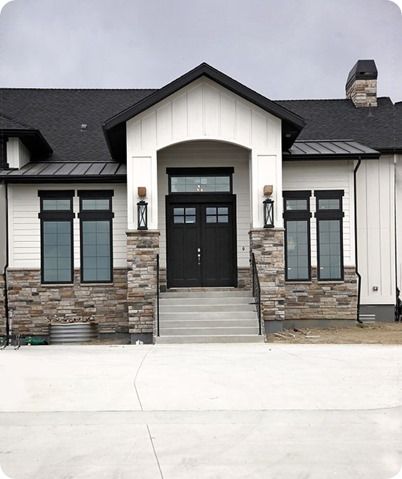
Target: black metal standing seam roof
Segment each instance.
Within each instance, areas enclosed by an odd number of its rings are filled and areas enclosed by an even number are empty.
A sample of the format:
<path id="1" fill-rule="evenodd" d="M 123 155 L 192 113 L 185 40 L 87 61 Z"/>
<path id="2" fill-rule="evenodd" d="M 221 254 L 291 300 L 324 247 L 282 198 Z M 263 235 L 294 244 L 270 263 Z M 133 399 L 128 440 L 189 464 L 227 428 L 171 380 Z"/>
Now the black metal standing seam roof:
<path id="1" fill-rule="evenodd" d="M 352 140 L 324 140 L 322 141 L 296 141 L 288 152 L 283 155 L 284 160 L 311 159 L 340 159 L 353 159 L 357 158 L 368 159 L 378 159 L 381 154 L 377 151 Z"/>
<path id="2" fill-rule="evenodd" d="M 102 182 L 109 181 L 113 182 L 126 180 L 126 165 L 115 162 L 46 162 L 31 162 L 20 169 L 8 170 L 0 170 L 0 179 L 10 182 L 39 181 L 79 181 L 98 181 Z"/>

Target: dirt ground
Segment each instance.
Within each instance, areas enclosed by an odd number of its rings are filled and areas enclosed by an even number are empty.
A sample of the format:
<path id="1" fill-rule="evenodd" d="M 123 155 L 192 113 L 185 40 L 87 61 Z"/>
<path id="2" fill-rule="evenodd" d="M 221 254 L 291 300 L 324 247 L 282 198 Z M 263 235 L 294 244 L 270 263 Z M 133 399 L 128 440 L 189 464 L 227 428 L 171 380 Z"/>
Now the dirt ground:
<path id="1" fill-rule="evenodd" d="M 402 345 L 402 323 L 378 323 L 376 324 L 365 325 L 362 327 L 358 326 L 347 328 L 309 329 L 292 329 L 268 335 L 268 342 L 283 343 L 332 344 L 398 344 Z"/>

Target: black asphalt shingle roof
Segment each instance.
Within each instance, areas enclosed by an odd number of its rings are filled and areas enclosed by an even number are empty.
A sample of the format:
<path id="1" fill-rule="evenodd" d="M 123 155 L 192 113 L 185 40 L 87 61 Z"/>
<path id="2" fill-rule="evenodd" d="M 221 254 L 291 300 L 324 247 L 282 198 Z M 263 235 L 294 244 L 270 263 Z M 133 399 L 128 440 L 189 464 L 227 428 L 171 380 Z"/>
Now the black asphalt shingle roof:
<path id="1" fill-rule="evenodd" d="M 398 123 L 402 126 L 402 108 L 396 108 L 389 97 L 380 97 L 378 101 L 378 106 L 370 108 L 356 108 L 351 100 L 345 99 L 313 100 L 282 100 L 277 103 L 294 111 L 305 119 L 306 125 L 296 140 L 323 140 L 352 139 L 376 150 L 402 149 L 402 128 L 398 128 Z"/>
<path id="2" fill-rule="evenodd" d="M 20 122 L 18 122 L 12 118 L 0 112 L 0 130 L 30 130 L 34 129 L 30 126 Z"/>
<path id="3" fill-rule="evenodd" d="M 18 122 L 26 123 L 39 130 L 54 150 L 51 160 L 56 161 L 74 162 L 78 161 L 91 162 L 98 161 L 102 162 L 112 161 L 101 126 L 106 119 L 137 102 L 155 90 L 116 90 L 56 89 L 0 89 L 0 111 Z M 87 124 L 86 130 L 81 131 L 81 124 Z"/>
<path id="4" fill-rule="evenodd" d="M 6 89 L 0 89 L 0 111 L 4 116 L 3 123 L 8 118 L 17 123 L 26 124 L 40 131 L 51 147 L 53 152 L 48 161 L 79 162 L 107 162 L 112 160 L 102 129 L 102 124 L 108 119 L 143 99 L 155 91 L 151 89 L 146 90 L 128 89 L 124 90 L 68 89 Z M 299 100 L 277 101 L 280 105 L 294 112 L 306 120 L 306 125 L 296 140 L 328 140 L 351 139 L 371 148 L 382 151 L 397 149 L 402 150 L 402 102 L 394 105 L 389 98 L 379 98 L 377 108 L 355 108 L 351 100 L 342 99 L 334 100 Z M 82 131 L 81 124 L 86 124 L 87 128 Z"/>

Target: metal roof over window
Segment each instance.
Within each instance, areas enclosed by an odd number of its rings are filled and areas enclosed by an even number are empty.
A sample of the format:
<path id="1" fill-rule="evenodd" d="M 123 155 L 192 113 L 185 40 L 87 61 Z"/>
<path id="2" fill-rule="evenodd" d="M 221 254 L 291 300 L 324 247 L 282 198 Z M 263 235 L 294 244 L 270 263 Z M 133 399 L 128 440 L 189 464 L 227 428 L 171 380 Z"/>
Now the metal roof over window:
<path id="1" fill-rule="evenodd" d="M 32 162 L 17 170 L 0 170 L 0 179 L 11 182 L 28 181 L 90 181 L 126 181 L 126 165 L 116 162 L 57 162 Z"/>
<path id="2" fill-rule="evenodd" d="M 323 140 L 321 141 L 296 141 L 292 146 L 289 151 L 283 155 L 283 160 L 310 159 L 338 159 L 342 158 L 351 159 L 355 159 L 359 158 L 366 159 L 378 159 L 381 154 L 377 151 L 353 140 Z"/>

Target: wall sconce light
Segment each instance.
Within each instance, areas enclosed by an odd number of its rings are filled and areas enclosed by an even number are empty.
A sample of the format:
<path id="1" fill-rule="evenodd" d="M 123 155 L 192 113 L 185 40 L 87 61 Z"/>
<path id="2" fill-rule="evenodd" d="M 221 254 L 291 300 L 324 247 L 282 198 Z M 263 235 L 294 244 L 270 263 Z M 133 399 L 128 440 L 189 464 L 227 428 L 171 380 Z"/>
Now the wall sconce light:
<path id="1" fill-rule="evenodd" d="M 264 221 L 264 228 L 274 228 L 274 200 L 273 200 L 267 196 L 272 196 L 273 190 L 273 185 L 265 185 L 263 189 L 264 196 L 266 196 L 267 198 L 263 201 Z"/>
<path id="2" fill-rule="evenodd" d="M 147 220 L 147 214 L 148 204 L 145 200 L 140 200 L 137 204 L 137 218 L 138 222 L 137 229 L 140 230 L 146 230 L 148 229 Z"/>
<path id="3" fill-rule="evenodd" d="M 274 202 L 272 199 L 268 198 L 263 201 L 264 215 L 264 228 L 274 228 Z"/>
<path id="4" fill-rule="evenodd" d="M 137 204 L 137 229 L 140 230 L 146 230 L 148 229 L 147 220 L 148 220 L 147 216 L 148 204 L 144 199 L 146 196 L 146 187 L 140 185 L 137 189 L 137 193 L 140 200 Z"/>

